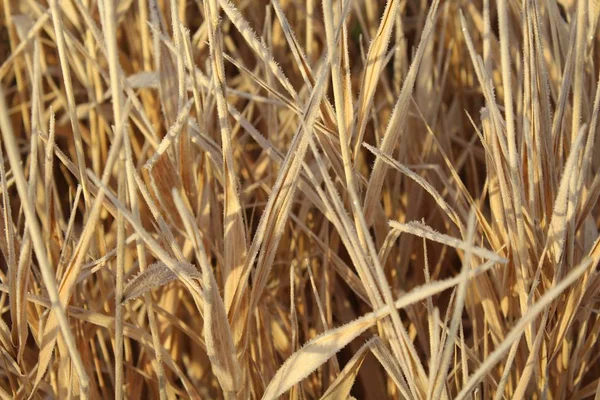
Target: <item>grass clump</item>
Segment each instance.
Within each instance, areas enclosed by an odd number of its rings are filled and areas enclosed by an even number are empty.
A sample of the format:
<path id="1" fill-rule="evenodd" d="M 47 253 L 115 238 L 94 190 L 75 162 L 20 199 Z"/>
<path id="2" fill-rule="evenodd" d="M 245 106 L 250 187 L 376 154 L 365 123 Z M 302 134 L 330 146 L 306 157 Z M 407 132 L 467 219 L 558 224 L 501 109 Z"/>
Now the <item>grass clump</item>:
<path id="1" fill-rule="evenodd" d="M 595 0 L 370 1 L 348 0 L 124 0 L 4 0 L 0 13 L 0 305 L 0 399 L 22 398 L 429 399 L 600 399 L 599 337 L 600 251 L 600 144 L 598 139 L 600 38 L 598 34 L 600 4 Z"/>

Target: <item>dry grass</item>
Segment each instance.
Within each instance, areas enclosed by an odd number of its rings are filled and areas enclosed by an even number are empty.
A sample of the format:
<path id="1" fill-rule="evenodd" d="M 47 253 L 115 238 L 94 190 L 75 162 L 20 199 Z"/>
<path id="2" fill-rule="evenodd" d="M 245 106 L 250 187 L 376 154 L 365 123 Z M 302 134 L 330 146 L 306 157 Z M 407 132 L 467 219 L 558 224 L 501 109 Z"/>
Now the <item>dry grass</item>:
<path id="1" fill-rule="evenodd" d="M 368 1 L 356 0 L 2 0 L 0 14 L 0 306 L 0 399 L 52 398 L 399 399 L 600 399 L 600 140 L 598 136 L 600 105 L 600 2 L 593 0 Z"/>

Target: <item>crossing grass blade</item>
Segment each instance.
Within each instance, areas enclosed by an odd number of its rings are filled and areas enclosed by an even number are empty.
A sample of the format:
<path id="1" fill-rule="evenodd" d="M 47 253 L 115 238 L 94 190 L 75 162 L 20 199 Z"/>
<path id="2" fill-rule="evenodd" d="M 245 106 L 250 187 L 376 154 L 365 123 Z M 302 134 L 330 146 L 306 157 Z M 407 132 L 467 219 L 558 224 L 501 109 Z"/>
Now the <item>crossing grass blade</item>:
<path id="1" fill-rule="evenodd" d="M 0 398 L 319 399 L 570 399 L 599 398 L 600 277 L 600 120 L 600 2 L 596 0 L 369 1 L 347 0 L 99 0 L 0 1 L 0 364 Z"/>

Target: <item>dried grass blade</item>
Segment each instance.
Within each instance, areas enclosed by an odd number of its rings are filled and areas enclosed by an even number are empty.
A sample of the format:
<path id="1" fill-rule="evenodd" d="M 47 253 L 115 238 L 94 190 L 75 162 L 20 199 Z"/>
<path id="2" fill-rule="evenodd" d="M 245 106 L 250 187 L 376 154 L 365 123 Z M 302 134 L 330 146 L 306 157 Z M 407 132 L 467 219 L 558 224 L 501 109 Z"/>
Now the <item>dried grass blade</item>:
<path id="1" fill-rule="evenodd" d="M 326 391 L 321 398 L 321 400 L 327 400 L 346 399 L 349 395 L 357 375 L 364 359 L 368 354 L 368 350 L 372 347 L 376 338 L 372 338 L 362 346 L 359 350 L 355 352 L 353 356 Z"/>
<path id="2" fill-rule="evenodd" d="M 392 153 L 401 133 L 404 131 L 402 127 L 406 118 L 413 88 L 415 83 L 421 59 L 422 59 L 426 49 L 434 26 L 439 0 L 435 0 L 430 7 L 427 18 L 416 53 L 391 116 L 387 127 L 379 147 L 382 153 Z M 363 209 L 367 224 L 372 224 L 373 212 L 376 208 L 375 204 L 379 200 L 387 167 L 382 159 L 377 158 L 368 183 Z M 362 137 L 357 137 L 357 141 L 355 145 L 355 158 L 362 141 Z M 393 25 L 393 21 L 390 21 L 390 25 Z"/>
<path id="3" fill-rule="evenodd" d="M 592 264 L 592 260 L 588 258 L 568 273 L 564 279 L 559 282 L 540 297 L 538 301 L 530 307 L 525 315 L 523 315 L 507 335 L 504 341 L 499 345 L 495 349 L 486 359 L 463 387 L 455 400 L 462 400 L 467 397 L 472 390 L 489 372 L 502 358 L 506 351 L 511 347 L 513 343 L 521 338 L 527 326 L 558 297 L 584 273 L 587 271 Z"/>
<path id="4" fill-rule="evenodd" d="M 530 353 L 528 357 L 524 368 L 523 369 L 512 398 L 525 398 L 526 392 L 527 389 L 537 363 L 541 353 L 539 352 L 545 333 L 547 318 L 547 313 L 545 312 L 543 316 Z M 499 395 L 496 399 L 500 400 Z"/>
<path id="5" fill-rule="evenodd" d="M 144 228 L 139 221 L 135 219 L 131 213 L 121 204 L 113 193 L 107 189 L 105 184 L 97 178 L 93 172 L 88 170 L 88 175 L 99 187 L 105 195 L 123 215 L 127 221 L 133 228 L 144 242 L 149 250 L 176 275 L 179 280 L 184 284 L 191 294 L 198 309 L 203 309 L 202 291 L 194 281 L 192 276 L 188 273 L 186 269 L 179 268 L 180 261 L 176 260 L 167 253 L 162 247 Z"/>
<path id="6" fill-rule="evenodd" d="M 218 287 L 205 251 L 201 236 L 194 217 L 190 213 L 178 193 L 173 190 L 173 197 L 189 238 L 193 241 L 202 272 L 201 280 L 203 285 L 204 303 L 204 337 L 208 356 L 211 361 L 211 367 L 221 386 L 226 398 L 235 399 L 241 389 L 242 379 L 242 374 L 236 354 L 236 350 L 224 303 L 219 293 Z"/>
<path id="7" fill-rule="evenodd" d="M 388 154 L 384 154 L 376 148 L 364 142 L 364 147 L 366 148 L 376 156 L 384 160 L 389 165 L 408 177 L 414 181 L 431 195 L 436 202 L 440 207 L 459 229 L 461 232 L 465 230 L 456 212 L 444 199 L 435 188 L 419 175 L 395 160 Z"/>
<path id="8" fill-rule="evenodd" d="M 133 156 L 129 139 L 126 135 L 124 144 L 125 148 L 126 161 L 127 187 L 128 191 L 130 208 L 136 221 L 140 221 L 140 215 L 138 193 L 136 189 L 135 174 L 135 168 L 133 164 Z M 161 344 L 158 327 L 155 314 L 155 307 L 152 298 L 148 292 L 144 296 L 144 302 L 146 307 L 152 342 L 155 349 L 159 349 Z M 154 367 L 158 382 L 160 400 L 166 400 L 168 396 L 167 392 L 168 384 L 164 370 L 162 353 L 156 350 Z M 147 270 L 147 260 L 146 251 L 142 240 L 135 233 L 136 251 L 141 273 Z"/>
<path id="9" fill-rule="evenodd" d="M 379 337 L 375 337 L 371 350 L 377 359 L 383 367 L 403 396 L 407 399 L 411 398 L 411 392 L 399 366 L 387 347 Z"/>
<path id="10" fill-rule="evenodd" d="M 63 304 L 59 298 L 59 292 L 53 272 L 47 256 L 40 227 L 37 221 L 34 208 L 29 199 L 27 185 L 20 162 L 20 158 L 14 131 L 11 122 L 8 117 L 9 113 L 6 103 L 4 91 L 0 85 L 0 128 L 9 160 L 14 176 L 26 219 L 27 227 L 31 235 L 33 245 L 40 267 L 42 277 L 52 303 L 57 320 L 54 331 L 57 335 L 59 326 L 78 375 L 81 391 L 81 396 L 87 399 L 89 395 L 89 380 L 68 321 Z M 40 353 L 40 363 L 35 383 L 39 383 L 48 365 L 49 357 L 44 367 L 42 357 Z M 50 347 L 54 347 L 53 343 Z"/>
<path id="11" fill-rule="evenodd" d="M 183 186 L 182 179 L 169 153 L 169 149 L 172 149 L 174 143 L 179 137 L 184 129 L 187 125 L 190 111 L 192 106 L 192 100 L 189 100 L 181 109 L 170 128 L 153 155 L 145 164 L 144 169 L 148 174 L 154 194 L 166 213 L 166 218 L 174 224 L 178 229 L 183 229 L 183 226 L 173 202 L 172 198 L 170 194 L 174 188 L 183 193 Z"/>
<path id="12" fill-rule="evenodd" d="M 380 25 L 367 53 L 367 65 L 364 72 L 357 104 L 357 122 L 352 135 L 356 141 L 354 156 L 356 158 L 361 145 L 375 91 L 379 82 L 379 78 L 384 66 L 384 60 L 386 51 L 389 45 L 392 31 L 401 2 L 400 0 L 387 0 Z"/>
<path id="13" fill-rule="evenodd" d="M 473 255 L 498 263 L 505 264 L 509 261 L 497 254 L 487 249 L 475 246 L 471 246 L 465 242 L 455 238 L 435 231 L 423 223 L 413 221 L 408 223 L 402 223 L 395 221 L 388 221 L 391 228 L 405 232 L 443 244 L 460 250 L 467 251 L 472 248 Z"/>
<path id="14" fill-rule="evenodd" d="M 178 112 L 178 94 L 177 79 L 174 78 L 177 76 L 177 69 L 176 64 L 171 53 L 163 42 L 160 40 L 160 50 L 155 52 L 158 59 L 154 62 L 158 64 L 158 83 L 161 108 L 165 119 L 166 126 L 170 126 L 174 124 L 176 120 Z"/>
<path id="15" fill-rule="evenodd" d="M 275 399 L 282 395 L 294 385 L 302 380 L 359 335 L 372 326 L 378 319 L 376 313 L 370 313 L 341 327 L 330 330 L 310 341 L 298 351 L 292 354 L 279 369 L 267 387 L 263 396 L 263 400 Z"/>
<path id="16" fill-rule="evenodd" d="M 122 304 L 139 297 L 153 289 L 164 286 L 177 279 L 177 274 L 167 267 L 167 265 L 161 262 L 157 262 L 152 264 L 129 280 L 123 291 Z M 201 280 L 201 275 L 191 264 L 185 263 L 178 263 L 176 268 L 184 270 L 187 275 L 194 279 Z"/>
<path id="17" fill-rule="evenodd" d="M 235 26 L 251 48 L 270 69 L 273 76 L 277 78 L 280 83 L 292 97 L 296 103 L 299 103 L 298 94 L 283 72 L 281 68 L 273 58 L 273 57 L 263 42 L 258 39 L 255 33 L 250 26 L 248 22 L 229 0 L 217 0 L 228 17 Z"/>
<path id="18" fill-rule="evenodd" d="M 476 228 L 475 223 L 475 212 L 472 210 L 469 216 L 467 228 L 467 239 L 466 244 L 467 246 L 463 260 L 463 264 L 460 276 L 461 280 L 457 289 L 457 294 L 454 306 L 452 318 L 449 331 L 446 339 L 446 343 L 443 349 L 436 376 L 433 389 L 433 399 L 438 399 L 444 391 L 444 398 L 448 396 L 446 392 L 446 379 L 451 358 L 454 350 L 456 337 L 458 332 L 459 324 L 461 322 L 464 304 L 467 291 L 468 277 L 468 272 L 471 268 L 470 265 L 474 247 L 473 246 L 475 232 Z"/>
<path id="19" fill-rule="evenodd" d="M 77 282 L 84 258 L 90 245 L 96 223 L 100 216 L 101 208 L 104 202 L 105 190 L 103 189 L 110 178 L 112 174 L 112 170 L 117 160 L 123 139 L 125 124 L 130 108 L 130 103 L 128 102 L 123 111 L 123 117 L 117 126 L 113 142 L 106 163 L 102 178 L 102 184 L 99 188 L 96 198 L 88 215 L 88 220 L 78 242 L 72 258 L 68 265 L 62 281 L 59 288 L 59 301 L 63 304 L 67 304 L 74 290 L 74 286 Z M 44 327 L 43 336 L 43 345 L 40 351 L 38 369 L 35 381 L 36 385 L 40 383 L 43 376 L 51 360 L 51 356 L 55 345 L 58 332 L 57 328 L 62 318 L 60 313 L 56 312 L 53 306 Z M 87 389 L 82 383 L 82 391 Z"/>
<path id="20" fill-rule="evenodd" d="M 60 64 L 67 97 L 69 118 L 71 122 L 76 152 L 77 162 L 80 173 L 78 177 L 83 188 L 84 199 L 89 209 L 91 199 L 88 188 L 88 180 L 85 174 L 86 164 L 84 153 L 83 143 L 78 119 L 76 113 L 76 105 L 67 52 L 64 36 L 64 25 L 62 20 L 61 13 L 58 4 L 58 0 L 50 0 L 50 6 L 58 51 L 59 52 Z"/>
<path id="21" fill-rule="evenodd" d="M 209 20 L 208 27 L 212 66 L 212 73 L 218 112 L 223 152 L 223 171 L 225 175 L 224 235 L 225 256 L 223 273 L 225 280 L 224 298 L 225 308 L 229 314 L 239 286 L 243 278 L 244 264 L 247 255 L 246 232 L 238 191 L 238 187 L 233 158 L 233 145 L 226 98 L 225 73 L 222 54 L 223 53 L 222 36 L 219 24 L 218 9 L 218 0 L 205 0 L 205 14 Z"/>
<path id="22" fill-rule="evenodd" d="M 343 348 L 351 341 L 375 324 L 378 320 L 387 316 L 392 312 L 389 306 L 385 306 L 373 312 L 368 313 L 340 327 L 328 331 L 306 343 L 303 348 L 292 354 L 279 369 L 269 384 L 263 396 L 264 400 L 277 398 L 303 379 Z M 439 281 L 417 287 L 399 298 L 394 304 L 395 309 L 400 309 L 416 303 L 456 285 L 462 281 L 464 277 L 456 277 L 443 281 Z M 492 262 L 468 271 L 469 279 L 488 270 L 492 266 Z"/>
<path id="23" fill-rule="evenodd" d="M 285 226 L 298 182 L 303 160 L 307 150 L 310 137 L 313 133 L 312 127 L 317 115 L 318 107 L 324 94 L 325 82 L 327 75 L 327 68 L 322 68 L 319 78 L 306 105 L 301 124 L 298 128 L 282 165 L 252 242 L 244 268 L 243 277 L 240 282 L 243 286 L 236 295 L 235 304 L 239 304 L 241 297 L 246 289 L 246 282 L 257 255 L 258 261 L 254 278 L 255 285 L 252 289 L 250 304 L 250 312 L 252 312 L 264 288 L 278 244 Z M 236 330 L 236 335 L 242 333 Z"/>
<path id="24" fill-rule="evenodd" d="M 124 373 L 124 346 L 123 327 L 124 317 L 122 301 L 123 299 L 123 287 L 125 264 L 125 221 L 121 212 L 117 216 L 117 250 L 116 263 L 115 286 L 115 323 L 114 338 L 115 368 L 115 400 L 122 400 L 124 395 L 124 382 L 125 378 Z M 120 173 L 118 179 L 118 195 L 119 199 L 122 203 L 126 203 L 126 174 Z M 124 168 L 125 158 L 122 148 L 118 167 Z"/>
<path id="25" fill-rule="evenodd" d="M 8 192 L 9 187 L 6 175 L 5 164 L 2 147 L 0 145 L 0 189 L 2 192 L 2 219 L 0 222 L 0 232 L 4 233 L 4 241 L 0 241 L 0 249 L 4 256 L 5 262 L 7 262 L 8 274 L 9 296 L 10 294 L 9 302 L 13 340 L 20 336 L 16 329 L 19 325 L 19 314 L 18 294 L 19 290 L 18 283 L 18 267 L 16 253 L 16 248 L 21 246 L 15 233 L 15 227 L 12 216 L 12 209 L 10 199 Z"/>
<path id="26" fill-rule="evenodd" d="M 580 153 L 584 145 L 584 141 L 586 130 L 585 125 L 580 128 L 579 134 L 573 144 L 563 172 L 558 191 L 554 204 L 554 208 L 550 223 L 546 244 L 546 248 L 550 251 L 556 266 L 555 272 L 555 276 L 559 277 L 563 267 L 557 267 L 561 264 L 562 255 L 565 248 L 565 238 L 568 224 L 575 217 L 572 203 L 577 199 L 577 193 L 570 193 L 570 188 L 571 182 L 575 180 L 577 176 L 577 165 Z"/>

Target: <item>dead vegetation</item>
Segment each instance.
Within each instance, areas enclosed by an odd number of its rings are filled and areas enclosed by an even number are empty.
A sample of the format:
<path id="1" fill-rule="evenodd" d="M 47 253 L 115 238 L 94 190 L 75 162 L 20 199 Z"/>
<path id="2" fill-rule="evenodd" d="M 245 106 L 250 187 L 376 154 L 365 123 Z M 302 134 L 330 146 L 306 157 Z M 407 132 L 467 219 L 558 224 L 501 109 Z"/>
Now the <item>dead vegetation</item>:
<path id="1" fill-rule="evenodd" d="M 598 132 L 600 105 L 599 0 L 368 1 L 350 0 L 2 0 L 0 14 L 0 292 L 0 399 L 63 398 L 388 399 L 600 399 L 600 272 L 600 142 Z"/>

